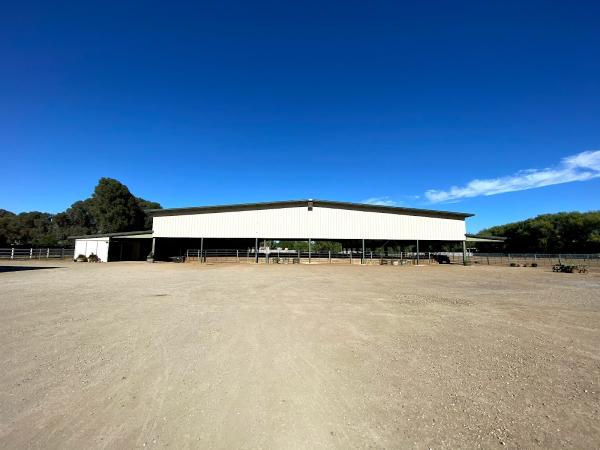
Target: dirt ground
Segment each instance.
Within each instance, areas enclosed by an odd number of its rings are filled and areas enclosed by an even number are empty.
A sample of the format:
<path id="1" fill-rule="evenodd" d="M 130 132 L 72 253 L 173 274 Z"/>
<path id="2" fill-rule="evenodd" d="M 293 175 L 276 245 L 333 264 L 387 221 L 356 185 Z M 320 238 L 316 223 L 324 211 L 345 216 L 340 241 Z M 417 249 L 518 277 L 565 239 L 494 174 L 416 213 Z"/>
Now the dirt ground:
<path id="1" fill-rule="evenodd" d="M 561 448 L 600 448 L 600 274 L 557 274 L 538 268 L 437 266 L 415 267 L 373 266 L 281 266 L 120 263 L 0 263 L 0 448 L 291 448 Z"/>

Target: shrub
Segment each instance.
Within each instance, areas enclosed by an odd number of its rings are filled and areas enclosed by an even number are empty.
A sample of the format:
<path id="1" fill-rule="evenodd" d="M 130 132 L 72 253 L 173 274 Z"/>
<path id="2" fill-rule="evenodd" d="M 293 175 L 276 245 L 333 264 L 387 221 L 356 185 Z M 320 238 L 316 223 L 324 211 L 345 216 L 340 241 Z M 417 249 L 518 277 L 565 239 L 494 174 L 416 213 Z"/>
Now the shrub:
<path id="1" fill-rule="evenodd" d="M 88 259 L 85 255 L 81 254 L 80 255 L 79 254 L 75 260 L 77 262 L 87 262 L 88 260 Z"/>
<path id="2" fill-rule="evenodd" d="M 87 257 L 88 262 L 94 262 L 92 263 L 100 262 L 100 258 L 96 255 L 95 254 L 91 253 L 88 258 Z"/>
<path id="3" fill-rule="evenodd" d="M 533 263 L 532 262 L 531 267 L 538 267 L 538 264 L 537 263 Z"/>

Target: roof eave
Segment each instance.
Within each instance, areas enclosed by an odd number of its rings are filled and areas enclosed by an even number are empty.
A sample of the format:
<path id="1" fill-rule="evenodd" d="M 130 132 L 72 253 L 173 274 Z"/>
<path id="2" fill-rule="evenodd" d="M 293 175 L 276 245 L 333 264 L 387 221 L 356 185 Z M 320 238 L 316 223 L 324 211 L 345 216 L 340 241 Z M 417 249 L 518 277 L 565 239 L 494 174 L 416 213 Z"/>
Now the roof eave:
<path id="1" fill-rule="evenodd" d="M 141 231 L 122 232 L 106 233 L 100 233 L 87 235 L 71 236 L 67 236 L 67 239 L 80 239 L 91 238 L 112 237 L 127 236 L 147 234 L 152 234 L 154 230 L 143 230 Z"/>

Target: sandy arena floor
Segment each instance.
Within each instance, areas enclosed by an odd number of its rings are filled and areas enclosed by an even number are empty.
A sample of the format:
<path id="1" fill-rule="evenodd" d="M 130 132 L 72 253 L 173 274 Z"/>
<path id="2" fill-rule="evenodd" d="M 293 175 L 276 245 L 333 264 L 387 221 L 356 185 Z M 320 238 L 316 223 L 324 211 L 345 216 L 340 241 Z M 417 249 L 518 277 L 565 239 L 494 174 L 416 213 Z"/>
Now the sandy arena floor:
<path id="1" fill-rule="evenodd" d="M 0 448 L 272 448 L 558 448 L 600 448 L 600 274 L 557 274 L 534 268 L 440 266 L 422 267 L 276 266 L 121 263 L 0 263 Z M 18 266 L 38 269 L 13 271 Z"/>

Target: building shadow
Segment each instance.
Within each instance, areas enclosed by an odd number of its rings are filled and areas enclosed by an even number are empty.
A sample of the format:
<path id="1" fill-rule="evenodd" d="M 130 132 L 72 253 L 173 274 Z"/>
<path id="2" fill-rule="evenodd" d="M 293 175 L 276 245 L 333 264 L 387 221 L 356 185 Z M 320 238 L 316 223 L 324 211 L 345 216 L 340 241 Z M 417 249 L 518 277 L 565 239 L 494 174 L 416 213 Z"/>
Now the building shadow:
<path id="1" fill-rule="evenodd" d="M 32 266 L 0 266 L 0 273 L 7 272 L 28 271 L 33 270 L 56 269 L 62 268 L 58 266 L 42 266 L 38 267 Z"/>

